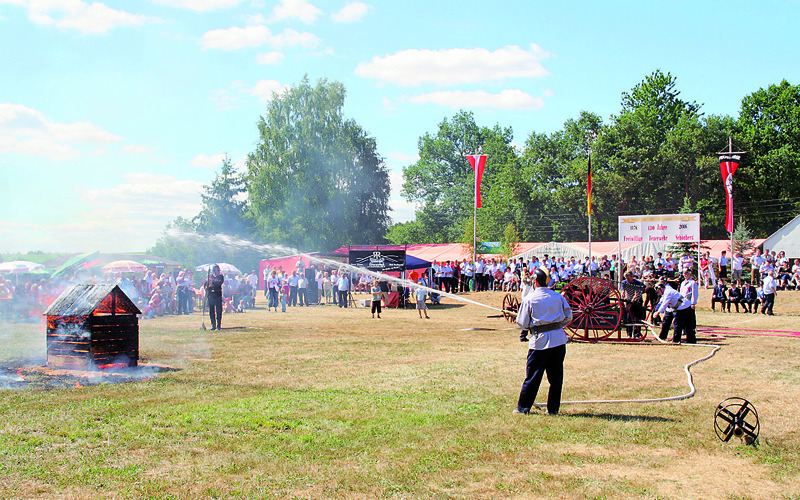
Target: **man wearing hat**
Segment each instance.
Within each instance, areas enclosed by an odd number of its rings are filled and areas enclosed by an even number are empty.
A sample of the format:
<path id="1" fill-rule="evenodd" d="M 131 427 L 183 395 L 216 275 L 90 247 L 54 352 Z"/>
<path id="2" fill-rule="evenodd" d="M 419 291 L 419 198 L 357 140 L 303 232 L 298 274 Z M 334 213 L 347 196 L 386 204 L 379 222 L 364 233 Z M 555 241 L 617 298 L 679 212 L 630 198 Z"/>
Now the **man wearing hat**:
<path id="1" fill-rule="evenodd" d="M 208 302 L 211 325 L 211 330 L 221 330 L 221 321 L 223 308 L 222 305 L 222 290 L 225 277 L 221 274 L 219 265 L 215 264 L 212 268 L 212 274 L 206 284 L 206 294 Z"/>
<path id="2" fill-rule="evenodd" d="M 566 299 L 558 293 L 548 288 L 549 277 L 545 269 L 539 268 L 532 273 L 534 290 L 525 296 L 520 306 L 517 317 L 517 323 L 521 328 L 530 332 L 531 336 L 527 358 L 525 381 L 522 386 L 517 406 L 512 413 L 528 414 L 535 401 L 543 376 L 546 372 L 550 386 L 547 402 L 548 415 L 557 415 L 560 405 L 563 380 L 563 363 L 566 352 L 567 335 L 563 328 L 572 321 L 573 313 Z"/>

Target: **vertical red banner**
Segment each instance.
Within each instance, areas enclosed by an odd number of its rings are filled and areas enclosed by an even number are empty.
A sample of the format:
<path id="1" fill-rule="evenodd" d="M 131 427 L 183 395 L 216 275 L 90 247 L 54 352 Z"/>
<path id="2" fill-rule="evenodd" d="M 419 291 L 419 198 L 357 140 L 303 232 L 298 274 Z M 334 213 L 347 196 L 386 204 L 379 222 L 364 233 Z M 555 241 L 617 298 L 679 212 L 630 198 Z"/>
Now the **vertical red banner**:
<path id="1" fill-rule="evenodd" d="M 720 155 L 720 168 L 723 181 L 725 185 L 726 197 L 726 231 L 732 233 L 734 229 L 733 210 L 732 187 L 733 176 L 739 164 L 740 159 L 740 155 Z"/>
<path id="2" fill-rule="evenodd" d="M 476 207 L 480 208 L 481 206 L 480 186 L 484 170 L 487 157 L 486 155 L 467 155 L 467 159 L 475 172 L 476 177 L 475 186 L 475 199 Z"/>

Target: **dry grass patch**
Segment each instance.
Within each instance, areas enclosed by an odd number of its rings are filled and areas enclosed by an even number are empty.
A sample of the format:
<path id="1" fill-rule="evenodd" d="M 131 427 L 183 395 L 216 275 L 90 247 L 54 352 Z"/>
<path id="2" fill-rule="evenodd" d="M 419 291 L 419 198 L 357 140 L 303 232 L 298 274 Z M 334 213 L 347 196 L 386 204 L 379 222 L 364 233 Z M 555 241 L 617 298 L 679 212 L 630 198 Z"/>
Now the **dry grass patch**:
<path id="1" fill-rule="evenodd" d="M 689 400 L 666 403 L 595 405 L 566 405 L 558 418 L 511 416 L 522 380 L 527 346 L 517 340 L 518 331 L 491 310 L 446 299 L 443 307 L 430 309 L 431 320 L 419 319 L 415 310 L 387 310 L 381 320 L 370 318 L 369 309 L 341 309 L 329 306 L 290 309 L 287 313 L 268 313 L 263 309 L 223 317 L 223 332 L 201 331 L 201 315 L 160 318 L 140 323 L 143 362 L 180 368 L 148 382 L 90 385 L 81 389 L 0 391 L 0 498 L 534 498 L 687 498 L 798 498 L 800 405 L 798 338 L 732 336 L 711 342 L 724 348 L 713 358 L 693 368 L 698 393 Z M 683 365 L 708 353 L 709 347 L 646 345 L 570 344 L 566 362 L 564 399 L 622 399 L 673 396 L 688 391 Z M 761 438 L 758 448 L 718 441 L 712 430 L 713 411 L 721 399 L 739 395 L 752 401 L 761 415 Z M 779 293 L 775 317 L 713 313 L 701 306 L 697 318 L 701 325 L 800 330 L 800 292 Z M 19 364 L 38 348 L 40 332 L 2 324 L 9 341 L 0 353 L 2 366 Z M 499 307 L 503 293 L 472 294 L 468 298 Z"/>

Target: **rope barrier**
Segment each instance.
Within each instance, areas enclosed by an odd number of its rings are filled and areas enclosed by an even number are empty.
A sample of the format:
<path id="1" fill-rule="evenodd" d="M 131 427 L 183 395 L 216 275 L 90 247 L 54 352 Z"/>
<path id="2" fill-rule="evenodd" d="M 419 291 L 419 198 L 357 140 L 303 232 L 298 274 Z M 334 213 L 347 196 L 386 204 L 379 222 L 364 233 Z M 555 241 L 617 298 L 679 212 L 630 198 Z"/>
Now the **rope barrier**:
<path id="1" fill-rule="evenodd" d="M 675 401 L 684 400 L 692 397 L 696 394 L 696 389 L 690 369 L 693 366 L 709 359 L 714 356 L 722 347 L 711 344 L 681 344 L 681 347 L 685 346 L 696 347 L 711 347 L 712 351 L 707 355 L 697 359 L 685 365 L 684 369 L 687 376 L 687 382 L 690 390 L 685 394 L 674 396 L 660 398 L 626 399 L 602 400 L 603 399 L 594 400 L 562 401 L 561 405 L 582 404 L 608 404 L 631 403 L 649 403 Z M 661 339 L 655 333 L 651 325 L 645 322 L 644 325 L 654 334 L 654 338 L 662 345 L 669 345 L 672 343 Z M 546 407 L 548 403 L 533 403 L 537 407 Z M 637 342 L 630 345 L 660 345 L 658 344 L 644 344 Z M 717 336 L 717 338 L 725 338 Z"/>

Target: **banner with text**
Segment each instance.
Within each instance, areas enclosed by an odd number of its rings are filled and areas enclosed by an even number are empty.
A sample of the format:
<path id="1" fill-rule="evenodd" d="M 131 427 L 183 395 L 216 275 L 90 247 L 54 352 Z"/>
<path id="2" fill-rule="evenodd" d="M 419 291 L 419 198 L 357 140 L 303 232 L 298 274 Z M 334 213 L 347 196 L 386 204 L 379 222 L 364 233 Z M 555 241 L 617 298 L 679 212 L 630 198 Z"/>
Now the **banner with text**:
<path id="1" fill-rule="evenodd" d="M 406 254 L 405 250 L 354 250 L 350 249 L 348 257 L 349 264 L 365 268 L 371 271 L 380 272 L 390 272 L 404 271 Z"/>
<path id="2" fill-rule="evenodd" d="M 661 215 L 619 216 L 619 243 L 654 243 L 658 242 L 671 243 L 700 243 L 700 214 L 669 214 Z"/>

